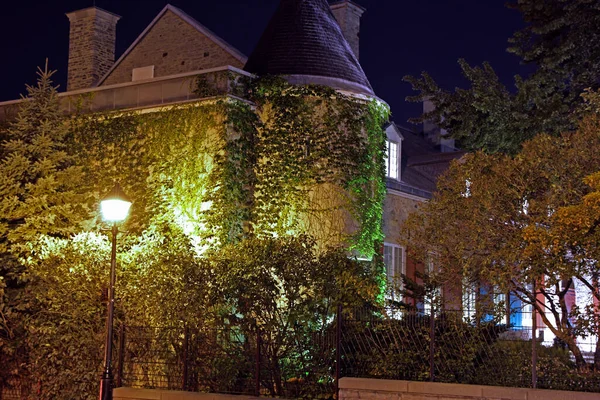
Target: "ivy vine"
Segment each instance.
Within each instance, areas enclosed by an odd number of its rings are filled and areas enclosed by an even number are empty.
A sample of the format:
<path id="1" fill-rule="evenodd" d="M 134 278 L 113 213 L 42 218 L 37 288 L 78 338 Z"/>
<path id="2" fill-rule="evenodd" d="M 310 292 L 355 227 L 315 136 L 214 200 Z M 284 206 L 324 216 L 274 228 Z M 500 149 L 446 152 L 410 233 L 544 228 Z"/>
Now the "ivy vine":
<path id="1" fill-rule="evenodd" d="M 109 188 L 113 179 L 118 179 L 136 201 L 129 229 L 140 231 L 157 222 L 175 223 L 196 240 L 200 249 L 235 242 L 246 236 L 285 236 L 308 232 L 327 244 L 341 244 L 363 256 L 375 255 L 383 238 L 382 218 L 385 189 L 385 135 L 382 126 L 388 117 L 388 107 L 378 101 L 359 99 L 322 86 L 294 86 L 277 77 L 265 77 L 249 82 L 246 78 L 228 89 L 235 97 L 228 96 L 216 88 L 223 86 L 221 77 L 210 82 L 199 76 L 196 91 L 201 98 L 210 95 L 213 99 L 145 112 L 118 112 L 79 116 L 73 119 L 79 150 L 95 187 Z"/>

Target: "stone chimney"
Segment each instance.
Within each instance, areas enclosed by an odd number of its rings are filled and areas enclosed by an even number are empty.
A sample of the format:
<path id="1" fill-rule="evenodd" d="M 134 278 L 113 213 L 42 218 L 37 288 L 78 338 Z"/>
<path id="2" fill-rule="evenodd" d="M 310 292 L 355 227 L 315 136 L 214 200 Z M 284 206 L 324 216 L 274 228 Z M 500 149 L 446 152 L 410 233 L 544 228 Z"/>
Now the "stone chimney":
<path id="1" fill-rule="evenodd" d="M 361 17 L 365 10 L 364 8 L 350 0 L 342 0 L 331 4 L 330 7 L 341 28 L 343 34 L 357 58 L 359 60 L 359 43 L 360 21 Z"/>
<path id="2" fill-rule="evenodd" d="M 70 22 L 68 73 L 67 91 L 94 87 L 102 76 L 111 68 L 115 60 L 116 24 L 121 17 L 97 7 L 91 7 L 66 14 Z"/>

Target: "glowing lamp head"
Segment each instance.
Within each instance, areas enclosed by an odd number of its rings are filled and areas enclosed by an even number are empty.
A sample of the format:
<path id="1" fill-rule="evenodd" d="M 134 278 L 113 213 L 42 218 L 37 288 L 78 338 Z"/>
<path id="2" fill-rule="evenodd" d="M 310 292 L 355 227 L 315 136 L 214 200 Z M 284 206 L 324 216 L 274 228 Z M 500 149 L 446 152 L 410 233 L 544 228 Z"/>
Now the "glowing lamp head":
<path id="1" fill-rule="evenodd" d="M 117 182 L 111 191 L 100 203 L 102 216 L 105 221 L 110 222 L 121 222 L 126 218 L 132 203 L 130 199 L 123 191 Z"/>

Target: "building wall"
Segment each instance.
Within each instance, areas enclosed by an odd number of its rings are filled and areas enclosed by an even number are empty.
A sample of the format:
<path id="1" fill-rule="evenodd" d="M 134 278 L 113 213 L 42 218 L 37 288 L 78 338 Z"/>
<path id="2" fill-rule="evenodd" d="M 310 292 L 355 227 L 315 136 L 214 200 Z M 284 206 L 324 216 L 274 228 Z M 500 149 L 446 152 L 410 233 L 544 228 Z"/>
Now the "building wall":
<path id="1" fill-rule="evenodd" d="M 243 63 L 208 37 L 204 35 L 195 28 L 174 13 L 168 10 L 124 59 L 119 64 L 111 73 L 101 85 L 108 85 L 132 81 L 132 69 L 154 65 L 154 77 L 159 77 L 229 65 L 243 69 Z"/>
<path id="2" fill-rule="evenodd" d="M 401 245 L 401 232 L 402 224 L 411 213 L 417 211 L 419 204 L 425 200 L 420 200 L 415 196 L 398 194 L 388 191 L 384 204 L 384 221 L 383 228 L 385 236 L 385 242 Z"/>

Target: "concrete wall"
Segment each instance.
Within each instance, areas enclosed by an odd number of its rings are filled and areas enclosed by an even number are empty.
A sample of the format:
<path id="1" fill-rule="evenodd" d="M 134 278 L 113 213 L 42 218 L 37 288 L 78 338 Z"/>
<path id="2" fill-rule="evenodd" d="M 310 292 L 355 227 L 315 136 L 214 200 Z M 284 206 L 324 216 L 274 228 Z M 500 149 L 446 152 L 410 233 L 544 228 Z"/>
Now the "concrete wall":
<path id="1" fill-rule="evenodd" d="M 119 64 L 104 81 L 101 85 L 110 85 L 132 81 L 132 72 L 134 68 L 144 67 L 154 65 L 154 77 L 160 77 L 193 71 L 214 68 L 229 65 L 243 69 L 243 63 L 236 58 L 211 39 L 204 35 L 169 9 L 123 60 Z"/>
<path id="2" fill-rule="evenodd" d="M 234 395 L 207 393 L 197 393 L 177 391 L 142 389 L 124 388 L 116 388 L 113 392 L 113 399 L 116 400 L 254 400 L 259 398 L 257 397 L 238 395 Z"/>
<path id="3" fill-rule="evenodd" d="M 341 378 L 340 383 L 340 400 L 455 400 L 592 400 L 598 400 L 600 397 L 599 393 L 589 393 L 530 389 L 472 385 L 386 380 L 354 378 Z"/>

